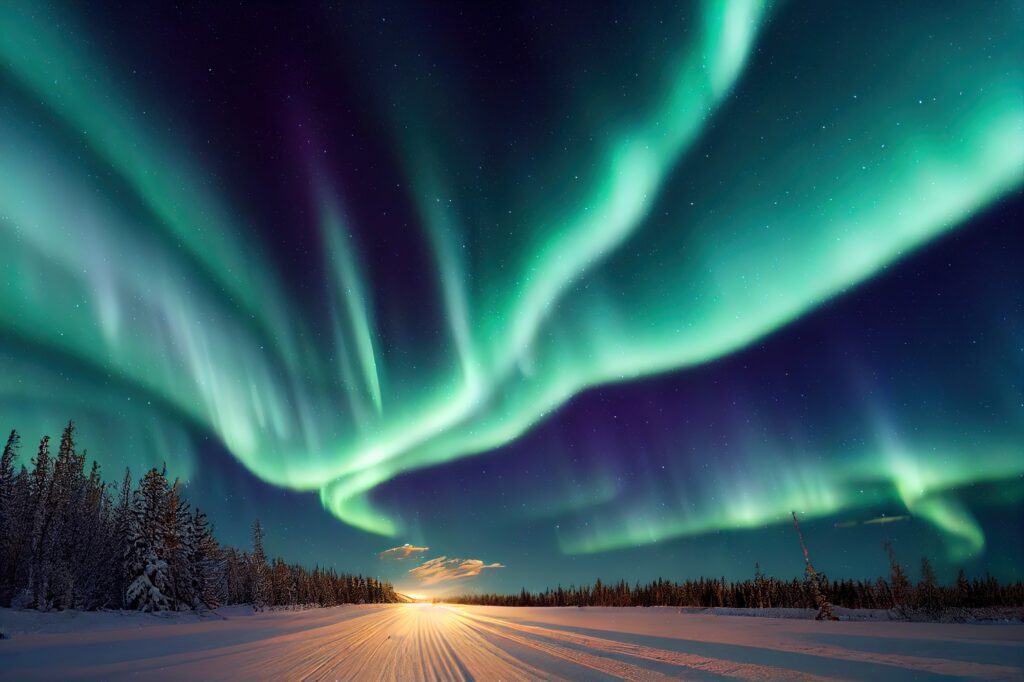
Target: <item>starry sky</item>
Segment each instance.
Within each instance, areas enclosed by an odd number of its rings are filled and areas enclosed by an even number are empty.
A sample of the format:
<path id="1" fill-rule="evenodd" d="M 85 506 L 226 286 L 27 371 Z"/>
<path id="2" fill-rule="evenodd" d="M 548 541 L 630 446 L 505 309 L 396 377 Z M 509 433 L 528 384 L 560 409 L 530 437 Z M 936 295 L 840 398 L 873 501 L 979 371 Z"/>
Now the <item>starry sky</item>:
<path id="1" fill-rule="evenodd" d="M 884 540 L 909 564 L 928 554 L 945 577 L 959 568 L 1020 580 L 1024 554 L 1024 233 L 1024 10 L 1019 2 L 810 2 L 462 3 L 62 3 L 15 1 L 0 6 L 0 426 L 20 429 L 27 443 L 75 418 L 82 443 L 112 477 L 166 462 L 226 541 L 242 545 L 257 514 L 267 529 L 267 548 L 292 560 L 381 575 L 413 594 L 533 588 L 591 580 L 751 576 L 755 561 L 770 575 L 798 576 L 803 562 L 788 516 L 798 511 L 817 567 L 834 577 L 874 577 L 885 570 Z"/>

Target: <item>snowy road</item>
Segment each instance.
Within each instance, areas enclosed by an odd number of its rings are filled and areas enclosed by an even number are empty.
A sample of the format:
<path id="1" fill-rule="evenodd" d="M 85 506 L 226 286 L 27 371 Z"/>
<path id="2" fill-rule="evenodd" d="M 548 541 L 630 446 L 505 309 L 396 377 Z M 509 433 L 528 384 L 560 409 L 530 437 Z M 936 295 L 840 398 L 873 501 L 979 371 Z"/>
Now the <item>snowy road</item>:
<path id="1" fill-rule="evenodd" d="M 1024 678 L 1024 625 L 951 625 L 891 623 L 817 623 L 812 621 L 683 614 L 673 609 L 521 609 L 409 604 L 390 606 L 363 606 L 245 615 L 239 610 L 225 620 L 166 622 L 150 617 L 109 614 L 26 614 L 0 610 L 0 625 L 15 633 L 14 639 L 0 642 L 0 679 L 143 679 L 514 680 L 518 679 L 629 680 L 693 679 L 790 680 L 843 679 L 898 680 Z"/>

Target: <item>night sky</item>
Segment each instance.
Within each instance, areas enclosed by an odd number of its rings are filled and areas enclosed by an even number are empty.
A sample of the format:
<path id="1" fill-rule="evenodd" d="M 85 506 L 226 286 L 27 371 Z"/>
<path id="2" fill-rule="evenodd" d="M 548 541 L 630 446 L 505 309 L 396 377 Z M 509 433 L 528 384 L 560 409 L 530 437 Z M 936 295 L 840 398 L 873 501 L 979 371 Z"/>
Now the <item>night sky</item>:
<path id="1" fill-rule="evenodd" d="M 34 440 L 75 418 L 81 443 L 113 479 L 166 463 L 226 542 L 246 546 L 253 517 L 264 521 L 269 551 L 292 560 L 385 576 L 410 593 L 533 589 L 584 581 L 709 576 L 800 575 L 803 559 L 788 514 L 799 512 L 816 566 L 833 577 L 874 577 L 885 571 L 884 540 L 910 565 L 927 554 L 946 578 L 956 570 L 1024 578 L 1024 48 L 1024 11 L 1020 2 L 858 2 L 426 3 L 46 3 L 35 0 L 0 5 L 0 427 L 20 429 L 27 463 Z"/>

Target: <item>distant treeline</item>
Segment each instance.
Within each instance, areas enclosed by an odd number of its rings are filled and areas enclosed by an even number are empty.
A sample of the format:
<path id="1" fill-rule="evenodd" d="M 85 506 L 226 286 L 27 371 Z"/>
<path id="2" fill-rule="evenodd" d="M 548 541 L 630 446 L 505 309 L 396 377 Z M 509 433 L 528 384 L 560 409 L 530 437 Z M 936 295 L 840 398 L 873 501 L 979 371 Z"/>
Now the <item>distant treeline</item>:
<path id="1" fill-rule="evenodd" d="M 630 585 L 624 581 L 606 584 L 599 580 L 594 585 L 561 587 L 540 592 L 523 591 L 511 595 L 493 594 L 466 595 L 444 600 L 453 603 L 500 606 L 598 606 L 625 607 L 648 606 L 764 608 L 817 608 L 814 586 L 811 580 L 782 580 L 764 576 L 756 566 L 754 579 L 731 582 L 724 579 L 702 579 L 677 582 L 660 579 L 644 584 Z M 1024 606 L 1024 582 L 1002 584 L 992 577 L 969 580 L 962 569 L 952 586 L 940 585 L 928 560 L 922 559 L 921 580 L 914 586 L 890 551 L 891 566 L 890 579 L 830 581 L 822 575 L 819 583 L 826 599 L 833 605 L 856 609 L 860 608 L 910 610 L 934 613 L 953 608 Z"/>
<path id="2" fill-rule="evenodd" d="M 43 437 L 30 469 L 23 466 L 16 473 L 14 465 L 20 436 L 12 430 L 0 459 L 0 605 L 44 610 L 117 608 L 156 611 L 213 608 L 221 604 L 251 603 L 255 607 L 298 605 L 330 606 L 345 603 L 378 603 L 398 601 L 391 583 L 287 563 L 279 558 L 269 563 L 263 549 L 263 532 L 258 520 L 254 523 L 252 552 L 219 546 L 205 513 L 191 510 L 178 481 L 169 482 L 164 471 L 151 469 L 136 483 L 128 470 L 116 494 L 102 480 L 96 461 L 86 475 L 86 453 L 75 448 L 73 423 L 67 424 L 55 458 L 50 452 L 50 437 Z"/>

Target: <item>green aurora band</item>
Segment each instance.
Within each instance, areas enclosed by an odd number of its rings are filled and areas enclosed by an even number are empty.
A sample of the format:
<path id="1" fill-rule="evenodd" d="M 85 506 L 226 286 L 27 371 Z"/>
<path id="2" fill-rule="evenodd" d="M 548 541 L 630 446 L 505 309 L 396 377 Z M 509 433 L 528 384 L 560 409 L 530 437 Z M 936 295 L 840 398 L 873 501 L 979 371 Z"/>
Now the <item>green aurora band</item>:
<path id="1" fill-rule="evenodd" d="M 386 535 L 399 535 L 404 524 L 373 504 L 369 492 L 400 474 L 494 449 L 513 440 L 586 388 L 694 367 L 745 348 L 859 284 L 1024 184 L 1024 99 L 1018 3 L 953 4 L 941 20 L 926 13 L 876 36 L 866 31 L 833 44 L 819 37 L 805 52 L 768 58 L 759 47 L 802 10 L 799 4 L 705 1 L 686 10 L 688 31 L 674 33 L 651 16 L 638 41 L 673 38 L 657 61 L 613 65 L 619 75 L 637 73 L 628 100 L 592 75 L 567 102 L 558 133 L 573 144 L 533 147 L 481 171 L 487 199 L 468 190 L 450 170 L 485 155 L 471 102 L 447 119 L 442 102 L 464 102 L 457 73 L 440 77 L 429 91 L 409 76 L 367 85 L 387 114 L 434 260 L 440 337 L 389 330 L 359 251 L 358 229 L 344 211 L 344 193 L 327 170 L 311 164 L 310 195 L 319 219 L 331 312 L 329 344 L 309 333 L 311 312 L 294 303 L 228 193 L 197 161 L 196 141 L 156 114 L 142 87 L 135 89 L 64 20 L 57 26 L 41 3 L 6 3 L 0 10 L 0 313 L 0 402 L 4 416 L 40 431 L 71 414 L 100 434 L 130 422 L 133 446 L 193 472 L 188 430 L 213 433 L 246 468 L 264 481 L 298 490 L 319 490 L 324 506 L 351 526 Z M 1024 423 L 1018 409 L 1005 432 L 989 440 L 900 441 L 880 418 L 870 446 L 840 462 L 822 463 L 821 453 L 772 451 L 752 443 L 744 475 L 722 474 L 707 487 L 730 496 L 692 492 L 676 513 L 659 517 L 595 510 L 587 531 L 559 536 L 566 553 L 596 552 L 693 534 L 779 522 L 794 508 L 814 518 L 890 500 L 948 533 L 958 554 L 975 553 L 985 545 L 982 531 L 954 491 L 965 484 L 1019 477 L 1024 471 Z M 879 54 L 878 64 L 846 65 L 843 48 Z M 787 86 L 778 75 L 809 58 L 816 64 Z M 57 379 L 68 386 L 58 401 L 41 387 Z M 765 102 L 755 115 L 740 110 L 741 97 Z M 387 51 L 352 38 L 371 55 Z M 933 466 L 936 447 L 950 466 Z"/>

